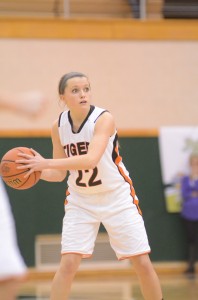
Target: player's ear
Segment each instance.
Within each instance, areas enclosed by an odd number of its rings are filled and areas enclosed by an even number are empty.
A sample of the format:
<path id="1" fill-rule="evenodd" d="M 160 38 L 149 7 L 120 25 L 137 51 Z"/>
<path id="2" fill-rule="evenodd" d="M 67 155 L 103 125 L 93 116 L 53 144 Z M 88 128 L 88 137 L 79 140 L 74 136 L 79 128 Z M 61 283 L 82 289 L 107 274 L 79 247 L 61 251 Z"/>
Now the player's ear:
<path id="1" fill-rule="evenodd" d="M 65 107 L 67 104 L 67 102 L 64 95 L 62 94 L 58 96 L 60 97 L 59 100 L 60 98 L 59 102 L 62 107 Z"/>
<path id="2" fill-rule="evenodd" d="M 61 94 L 58 96 L 60 97 L 60 101 L 61 101 L 65 102 L 64 96 L 65 95 Z"/>

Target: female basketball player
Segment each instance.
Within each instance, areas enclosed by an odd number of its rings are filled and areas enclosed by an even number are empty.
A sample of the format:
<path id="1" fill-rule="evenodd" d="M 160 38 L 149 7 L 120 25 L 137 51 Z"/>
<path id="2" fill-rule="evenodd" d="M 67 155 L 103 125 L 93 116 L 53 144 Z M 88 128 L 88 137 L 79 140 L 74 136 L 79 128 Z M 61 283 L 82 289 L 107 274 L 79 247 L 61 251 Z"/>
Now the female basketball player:
<path id="1" fill-rule="evenodd" d="M 59 83 L 59 90 L 60 98 L 66 105 L 68 110 L 63 112 L 53 125 L 52 129 L 53 159 L 45 159 L 32 149 L 35 156 L 22 154 L 17 162 L 26 164 L 18 169 L 30 168 L 28 175 L 37 170 L 42 171 L 42 179 L 48 181 L 61 181 L 65 178 L 67 170 L 70 172 L 66 194 L 65 207 L 65 216 L 63 221 L 62 240 L 62 256 L 59 268 L 53 280 L 51 295 L 51 300 L 68 300 L 72 282 L 82 259 L 92 256 L 94 245 L 101 221 L 108 232 L 111 245 L 119 260 L 130 259 L 138 276 L 143 296 L 147 300 L 162 300 L 162 293 L 158 279 L 150 260 L 149 255 L 150 249 L 138 199 L 135 192 L 132 182 L 119 154 L 117 133 L 113 117 L 107 110 L 91 105 L 91 95 L 89 79 L 83 73 L 72 72 L 63 76 Z"/>

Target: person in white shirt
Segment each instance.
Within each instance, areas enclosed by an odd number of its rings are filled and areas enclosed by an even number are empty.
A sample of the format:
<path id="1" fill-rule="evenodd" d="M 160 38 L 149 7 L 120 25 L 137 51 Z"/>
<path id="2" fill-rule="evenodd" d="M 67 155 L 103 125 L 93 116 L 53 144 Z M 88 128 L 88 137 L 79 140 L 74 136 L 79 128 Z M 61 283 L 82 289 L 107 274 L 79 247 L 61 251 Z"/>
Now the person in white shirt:
<path id="1" fill-rule="evenodd" d="M 15 227 L 15 223 L 12 212 L 7 193 L 2 179 L 0 177 L 0 299 L 5 300 L 11 300 L 16 299 L 17 293 L 20 286 L 23 281 L 26 277 L 27 273 L 27 268 L 22 257 L 18 247 L 16 232 Z M 40 92 L 36 91 L 32 91 L 20 93 L 20 94 L 8 92 L 4 92 L 0 91 L 0 111 L 11 111 L 15 113 L 30 117 L 37 117 L 43 112 L 46 105 L 48 101 L 45 95 Z"/>

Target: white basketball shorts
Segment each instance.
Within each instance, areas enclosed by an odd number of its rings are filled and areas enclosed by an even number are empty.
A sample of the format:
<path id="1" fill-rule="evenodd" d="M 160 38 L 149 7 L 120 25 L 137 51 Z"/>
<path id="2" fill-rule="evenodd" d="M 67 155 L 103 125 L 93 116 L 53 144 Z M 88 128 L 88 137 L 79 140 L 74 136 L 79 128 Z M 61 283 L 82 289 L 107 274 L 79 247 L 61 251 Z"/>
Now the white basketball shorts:
<path id="1" fill-rule="evenodd" d="M 13 219 L 12 212 L 10 206 L 8 197 L 0 177 L 0 281 L 6 280 L 15 277 L 20 277 L 26 275 L 26 267 L 18 248 L 15 229 L 15 224 Z"/>
<path id="2" fill-rule="evenodd" d="M 61 254 L 72 253 L 77 253 L 81 254 L 83 258 L 90 257 L 93 252 L 96 239 L 100 224 L 101 222 L 103 224 L 109 236 L 111 246 L 115 252 L 117 257 L 119 260 L 150 252 L 150 249 L 143 219 L 133 201 L 128 183 L 126 183 L 115 190 L 91 195 L 77 194 L 71 190 L 67 199 L 65 207 L 65 215 L 63 220 L 62 243 Z"/>

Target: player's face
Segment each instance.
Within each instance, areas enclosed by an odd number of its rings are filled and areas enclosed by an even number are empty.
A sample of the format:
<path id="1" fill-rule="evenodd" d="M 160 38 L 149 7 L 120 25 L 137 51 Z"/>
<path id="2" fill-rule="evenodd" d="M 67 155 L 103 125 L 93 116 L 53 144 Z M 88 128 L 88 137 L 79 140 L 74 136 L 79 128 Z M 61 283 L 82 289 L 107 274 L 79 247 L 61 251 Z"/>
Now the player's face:
<path id="1" fill-rule="evenodd" d="M 85 77 L 75 77 L 73 78 L 72 78 L 67 81 L 67 85 L 64 91 L 64 95 L 61 95 L 61 100 L 65 102 L 65 103 L 69 109 L 74 109 L 75 107 L 79 108 L 80 107 L 88 107 L 90 106 L 91 96 L 90 85 L 87 78 Z"/>

